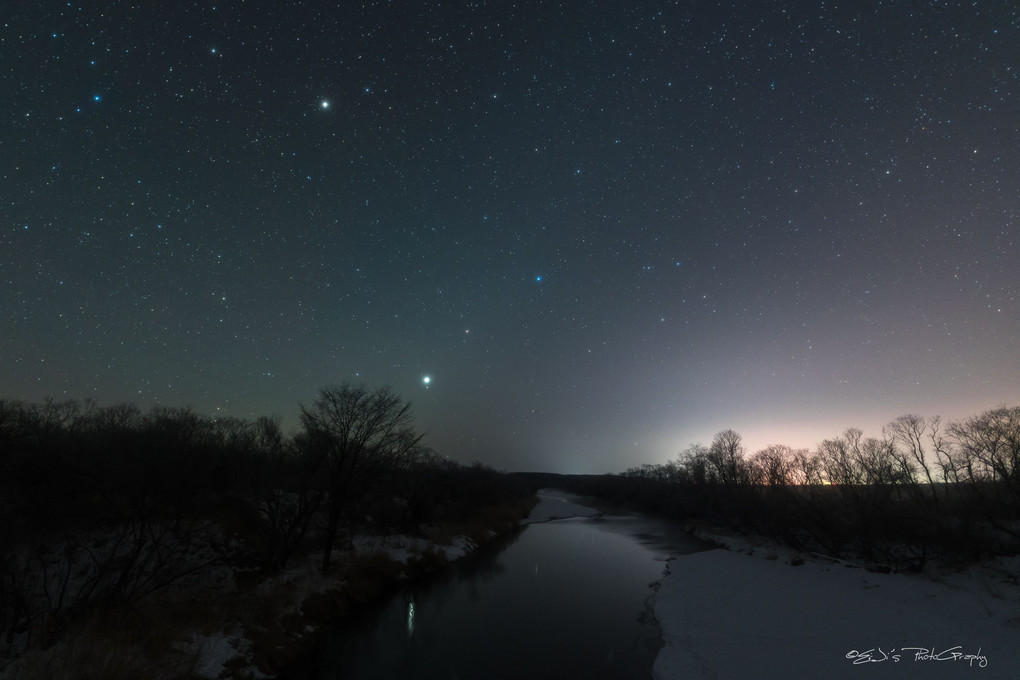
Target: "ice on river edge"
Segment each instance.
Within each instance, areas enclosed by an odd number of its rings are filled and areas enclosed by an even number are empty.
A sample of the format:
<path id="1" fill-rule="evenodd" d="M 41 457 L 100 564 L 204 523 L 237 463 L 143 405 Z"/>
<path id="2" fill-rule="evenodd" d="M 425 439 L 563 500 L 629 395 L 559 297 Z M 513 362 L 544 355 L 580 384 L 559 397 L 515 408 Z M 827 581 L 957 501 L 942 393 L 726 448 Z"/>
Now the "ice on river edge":
<path id="1" fill-rule="evenodd" d="M 528 517 L 520 521 L 522 525 L 538 523 L 575 517 L 591 517 L 600 514 L 598 510 L 589 507 L 576 502 L 580 497 L 564 492 L 544 489 L 538 492 L 539 503 L 532 509 Z"/>
<path id="2" fill-rule="evenodd" d="M 746 678 L 926 678 L 1014 678 L 1020 663 L 1020 557 L 1002 558 L 972 566 L 961 572 L 930 572 L 922 575 L 880 574 L 788 550 L 767 542 L 713 533 L 699 535 L 726 548 L 673 557 L 654 597 L 654 611 L 665 641 L 652 669 L 655 680 L 687 678 L 741 679 Z M 544 490 L 527 523 L 596 515 L 597 511 L 580 503 L 582 498 L 561 492 Z"/>

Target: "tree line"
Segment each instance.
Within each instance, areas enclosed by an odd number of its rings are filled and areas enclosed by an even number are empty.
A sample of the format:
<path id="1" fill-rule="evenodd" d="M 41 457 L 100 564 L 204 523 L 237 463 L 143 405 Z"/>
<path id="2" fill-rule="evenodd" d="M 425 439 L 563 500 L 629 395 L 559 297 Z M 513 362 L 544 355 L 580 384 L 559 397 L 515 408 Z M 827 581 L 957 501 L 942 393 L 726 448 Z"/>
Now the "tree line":
<path id="1" fill-rule="evenodd" d="M 411 405 L 390 390 L 346 383 L 323 388 L 310 405 L 301 405 L 299 427 L 284 434 L 279 418 L 261 417 L 252 420 L 204 416 L 191 409 L 157 406 L 146 412 L 131 404 L 101 406 L 92 401 L 48 401 L 38 404 L 0 398 L 0 652 L 13 652 L 16 646 L 52 643 L 70 623 L 101 607 L 135 602 L 184 587 L 217 569 L 245 575 L 278 573 L 296 555 L 322 550 L 322 570 L 329 573 L 337 549 L 348 546 L 355 532 L 417 533 L 430 524 L 466 517 L 481 507 L 528 495 L 532 490 L 520 481 L 479 465 L 465 466 L 449 461 L 425 446 L 414 426 Z"/>
<path id="2" fill-rule="evenodd" d="M 1000 407 L 954 423 L 910 414 L 895 419 L 884 428 L 881 437 L 867 437 L 856 427 L 821 443 L 813 450 L 774 445 L 748 453 L 739 434 L 731 429 L 718 433 L 709 445 L 693 444 L 666 464 L 641 466 L 617 475 L 577 479 L 575 489 L 685 520 L 711 520 L 739 530 L 759 532 L 796 548 L 847 559 L 864 559 L 876 568 L 921 570 L 930 560 L 969 561 L 1000 553 L 1020 552 L 1020 407 Z"/>

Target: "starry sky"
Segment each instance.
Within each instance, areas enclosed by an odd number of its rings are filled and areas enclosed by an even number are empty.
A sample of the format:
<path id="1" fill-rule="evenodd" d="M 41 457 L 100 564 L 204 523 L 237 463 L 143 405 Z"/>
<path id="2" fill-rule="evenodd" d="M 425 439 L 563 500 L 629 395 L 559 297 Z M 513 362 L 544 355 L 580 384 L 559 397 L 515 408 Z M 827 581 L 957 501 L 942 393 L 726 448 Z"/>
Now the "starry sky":
<path id="1" fill-rule="evenodd" d="M 449 458 L 512 470 L 603 472 L 664 461 L 722 429 L 737 429 L 750 451 L 774 442 L 807 448 L 854 425 L 877 437 L 883 424 L 904 413 L 960 418 L 1020 401 L 1020 11 L 1012 0 L 968 2 L 475 1 L 329 3 L 249 0 L 91 3 L 13 0 L 0 19 L 0 396 L 34 401 L 75 398 L 192 407 L 205 414 L 282 416 L 286 430 L 321 386 L 345 381 L 390 387 L 412 402 L 427 444 Z"/>

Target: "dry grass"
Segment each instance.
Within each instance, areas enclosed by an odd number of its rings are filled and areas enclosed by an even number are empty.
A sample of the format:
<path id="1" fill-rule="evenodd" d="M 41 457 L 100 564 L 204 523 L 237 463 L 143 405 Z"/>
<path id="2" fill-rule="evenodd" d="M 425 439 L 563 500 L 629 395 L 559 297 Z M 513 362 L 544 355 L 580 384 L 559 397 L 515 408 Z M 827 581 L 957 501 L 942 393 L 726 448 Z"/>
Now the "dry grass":
<path id="1" fill-rule="evenodd" d="M 104 642 L 77 640 L 71 643 L 60 643 L 44 653 L 34 649 L 16 662 L 8 674 L 12 680 L 131 680 L 145 677 L 156 678 L 177 678 L 183 673 L 173 673 L 162 675 L 153 675 L 152 663 L 137 648 L 112 645 Z M 190 672 L 190 668 L 181 668 L 184 674 Z"/>
<path id="2" fill-rule="evenodd" d="M 219 600 L 154 598 L 145 603 L 112 607 L 68 629 L 60 642 L 46 649 L 33 649 L 12 663 L 3 677 L 7 680 L 178 680 L 196 678 L 203 656 L 202 636 L 243 627 L 262 654 L 255 651 L 227 664 L 232 677 L 246 677 L 242 669 L 251 665 L 253 656 L 262 668 L 271 668 L 274 660 L 266 650 L 275 650 L 288 641 L 304 623 L 293 602 L 295 598 L 293 590 L 253 590 Z"/>
<path id="3" fill-rule="evenodd" d="M 482 508 L 475 512 L 469 517 L 430 528 L 426 533 L 429 539 L 439 544 L 450 545 L 458 536 L 466 536 L 478 544 L 487 542 L 492 536 L 492 532 L 501 533 L 516 528 L 538 502 L 537 497 L 526 497 L 495 505 Z"/>
<path id="4" fill-rule="evenodd" d="M 188 627 L 202 621 L 208 621 L 209 613 L 204 606 L 180 603 L 173 607 L 118 607 L 103 613 L 98 613 L 68 632 L 60 642 L 45 650 L 32 649 L 10 666 L 6 677 L 12 680 L 170 680 L 193 676 L 200 653 L 183 645 L 172 645 L 174 641 L 184 642 Z"/>

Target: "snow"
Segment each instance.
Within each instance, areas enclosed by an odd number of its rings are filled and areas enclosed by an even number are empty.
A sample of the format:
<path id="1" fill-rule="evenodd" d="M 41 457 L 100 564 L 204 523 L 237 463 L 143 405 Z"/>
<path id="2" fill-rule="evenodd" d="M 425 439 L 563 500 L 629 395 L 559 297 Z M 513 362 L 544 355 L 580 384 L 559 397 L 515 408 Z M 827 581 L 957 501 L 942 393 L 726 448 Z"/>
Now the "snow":
<path id="1" fill-rule="evenodd" d="M 219 631 L 209 635 L 203 636 L 195 635 L 192 642 L 199 647 L 199 659 L 194 673 L 201 678 L 218 678 L 225 669 L 225 663 L 246 652 L 249 643 L 241 638 Z"/>
<path id="2" fill-rule="evenodd" d="M 439 546 L 446 559 L 451 561 L 463 557 L 474 550 L 477 546 L 471 539 L 465 536 L 458 536 L 453 539 L 451 546 Z"/>
<path id="3" fill-rule="evenodd" d="M 562 491 L 549 489 L 542 489 L 537 494 L 539 502 L 531 511 L 528 517 L 521 521 L 521 525 L 530 524 L 574 517 L 589 517 L 598 515 L 599 511 L 576 502 L 582 497 Z"/>
<path id="4" fill-rule="evenodd" d="M 356 536 L 353 540 L 353 544 L 356 554 L 368 554 L 376 552 L 381 552 L 387 555 L 389 559 L 406 565 L 411 558 L 419 555 L 431 546 L 431 542 L 424 538 L 419 538 L 398 534 L 392 535 L 372 536 L 362 535 Z"/>
<path id="5" fill-rule="evenodd" d="M 666 642 L 653 667 L 655 680 L 682 678 L 914 678 L 1015 678 L 1020 664 L 1020 589 L 1016 582 L 1020 561 L 1016 558 L 978 565 L 960 574 L 929 575 L 878 574 L 809 557 L 799 567 L 790 563 L 788 550 L 757 548 L 752 553 L 721 549 L 680 556 L 672 560 L 655 596 L 654 611 Z"/>
<path id="6" fill-rule="evenodd" d="M 478 546 L 468 536 L 457 536 L 452 539 L 450 545 L 442 545 L 425 538 L 410 537 L 405 535 L 396 534 L 394 535 L 372 536 L 360 535 L 354 538 L 353 545 L 357 554 L 364 554 L 378 552 L 384 553 L 389 559 L 406 565 L 409 560 L 417 558 L 430 549 L 438 551 L 448 561 L 459 559 L 474 550 Z"/>

